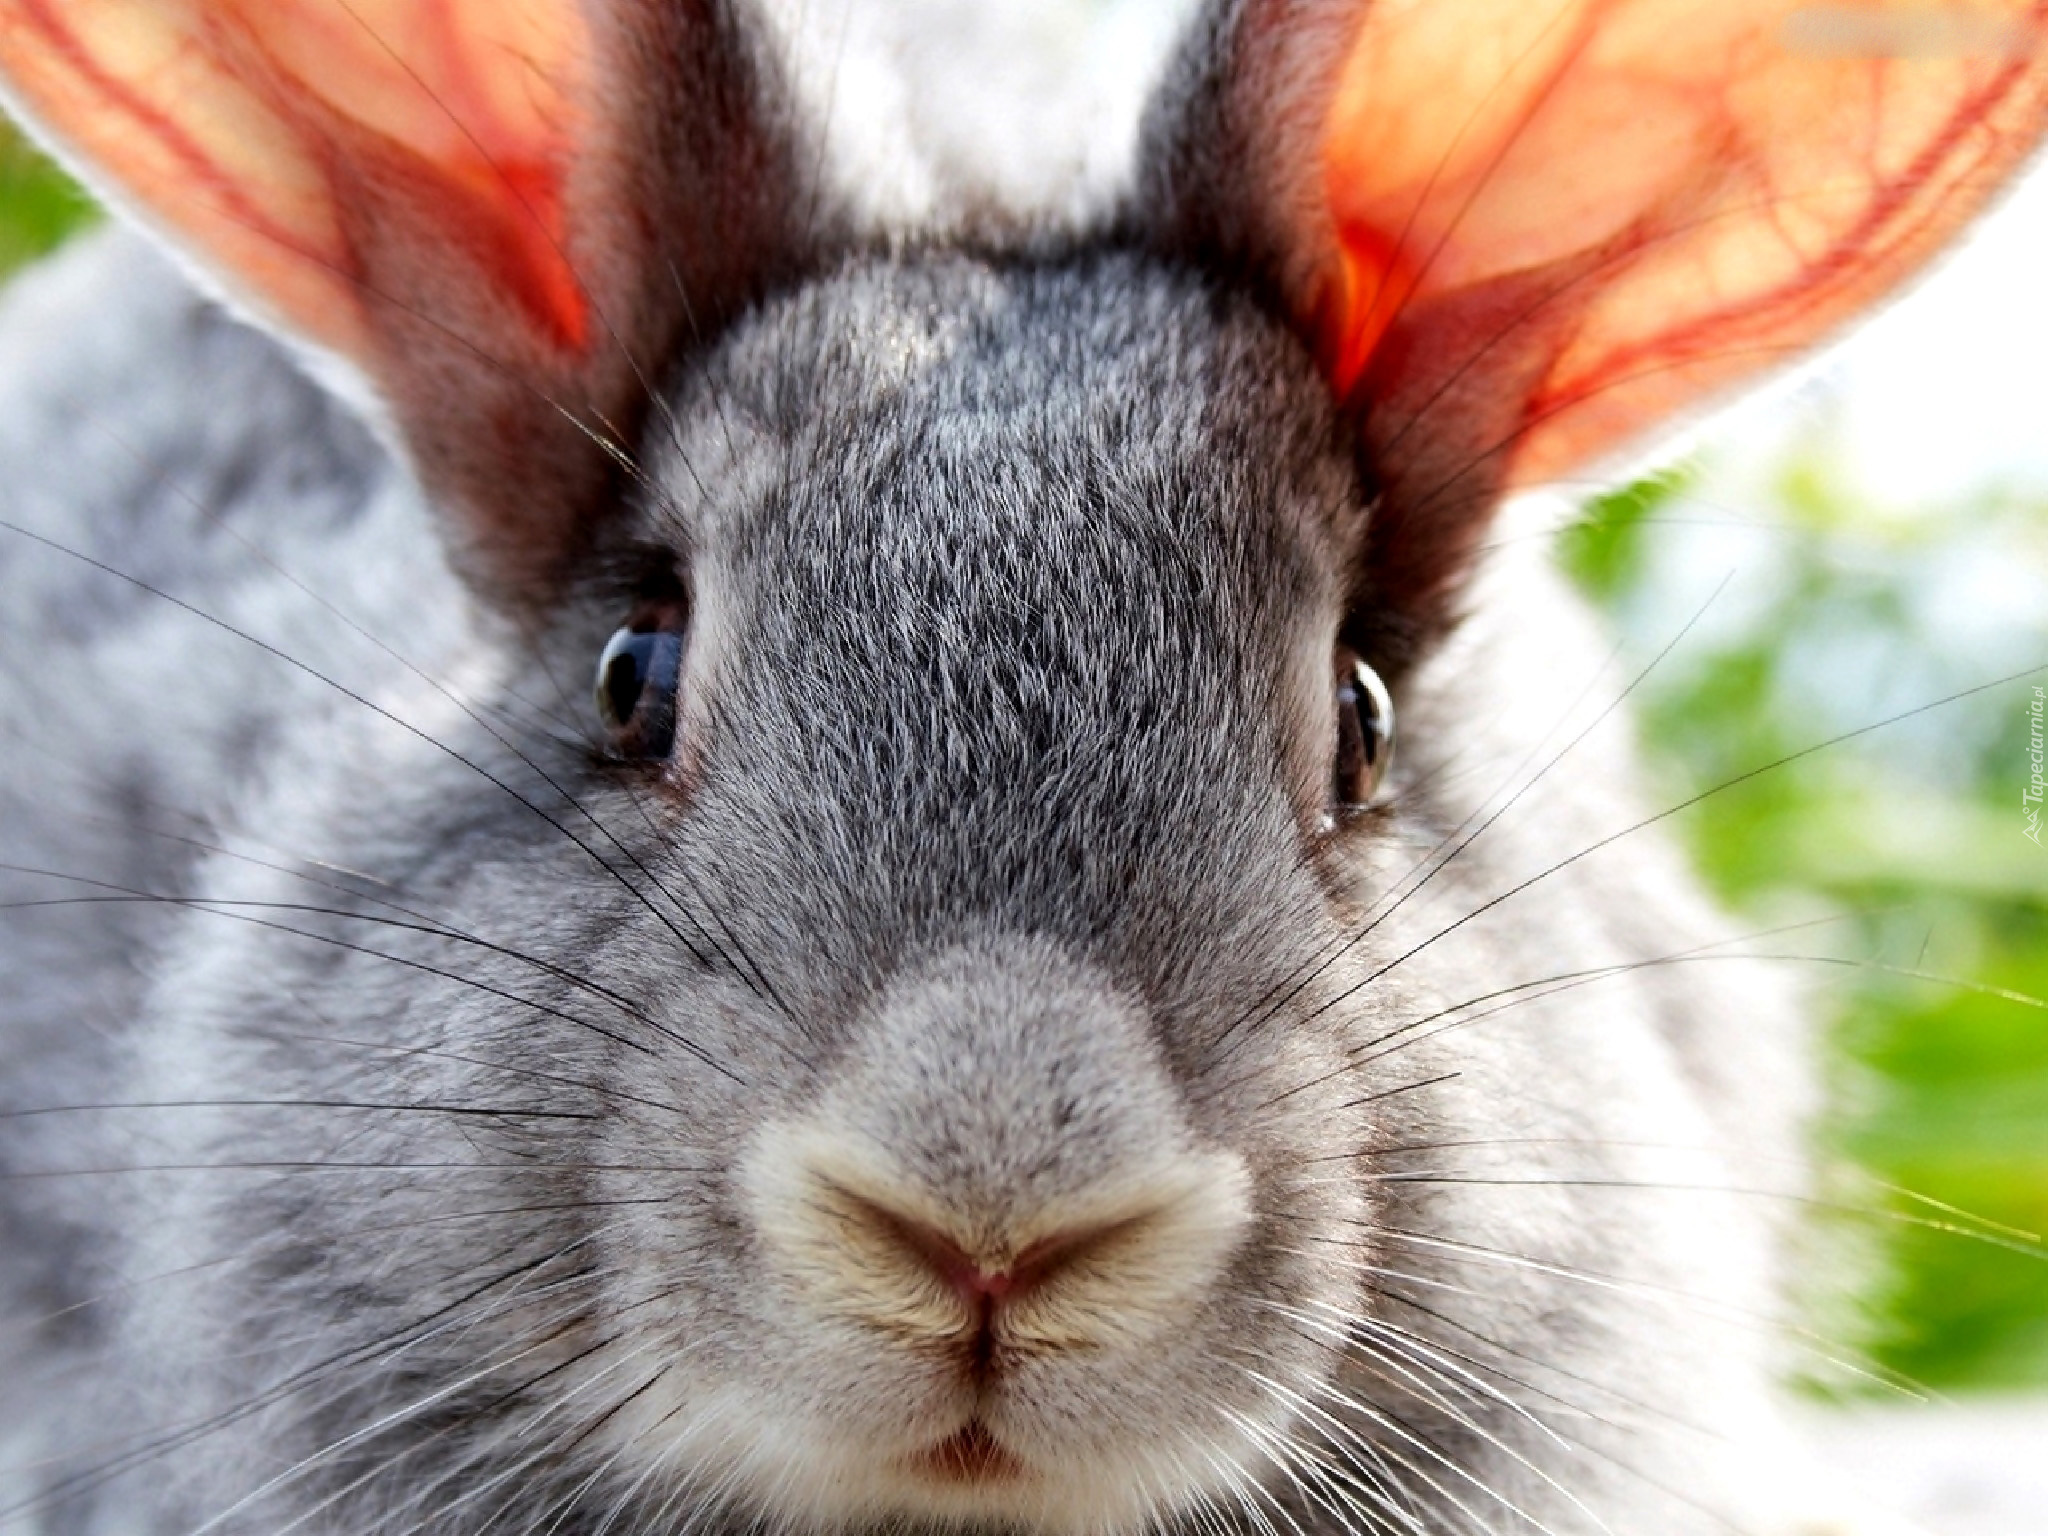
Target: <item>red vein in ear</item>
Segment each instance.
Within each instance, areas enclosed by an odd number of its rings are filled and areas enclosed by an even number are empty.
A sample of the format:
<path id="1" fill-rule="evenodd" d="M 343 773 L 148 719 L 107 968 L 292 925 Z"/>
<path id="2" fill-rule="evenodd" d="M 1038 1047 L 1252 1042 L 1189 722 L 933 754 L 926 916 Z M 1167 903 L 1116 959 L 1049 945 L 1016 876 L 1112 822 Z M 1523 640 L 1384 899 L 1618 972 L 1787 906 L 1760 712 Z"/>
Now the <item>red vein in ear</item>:
<path id="1" fill-rule="evenodd" d="M 448 204 L 442 217 L 484 265 L 491 281 L 535 323 L 543 337 L 559 350 L 584 354 L 590 346 L 591 323 L 588 299 L 560 248 L 566 240 L 565 189 L 559 168 L 547 162 L 479 155 L 445 167 L 415 158 L 422 179 L 444 188 Z"/>
<path id="2" fill-rule="evenodd" d="M 1740 310 L 1707 312 L 1692 324 L 1598 359 L 1598 368 L 1569 379 L 1550 379 L 1526 412 L 1530 421 L 1542 420 L 1602 391 L 1608 381 L 1648 369 L 1695 360 L 1711 363 L 1719 352 L 1741 348 L 1750 338 L 1777 336 L 1787 319 L 1820 306 L 1854 305 L 1883 290 L 1896 266 L 1932 249 L 1962 221 L 1952 205 L 1960 198 L 1967 209 L 1982 200 L 1986 185 L 1959 162 L 2007 164 L 2026 135 L 2000 132 L 1997 116 L 2039 67 L 2021 52 L 1961 103 L 1902 171 L 1882 182 L 1872 179 L 1868 210 L 1795 276 L 1768 293 L 1746 297 Z M 2042 34 L 2041 7 L 2027 26 L 2038 51 Z M 1966 141 L 1975 136 L 1985 141 L 1977 154 L 1965 157 Z M 1871 65 L 1877 76 L 1897 63 L 1879 60 Z M 2043 110 L 2039 102 L 2023 121 L 2033 124 Z M 1647 247 L 1661 236 L 1647 232 L 1640 242 Z"/>
<path id="3" fill-rule="evenodd" d="M 1726 8 L 1688 9 L 1652 0 L 1562 0 L 1530 13 L 1509 0 L 1491 0 L 1508 31 L 1494 55 L 1461 47 L 1458 26 L 1435 7 L 1372 7 L 1354 39 L 1319 127 L 1324 225 L 1296 228 L 1315 248 L 1297 300 L 1339 397 L 1366 395 L 1379 418 L 1457 387 L 1456 415 L 1494 448 L 1502 484 L 1547 478 L 1612 447 L 1672 412 L 1828 335 L 1918 270 L 2013 172 L 2048 125 L 2048 0 L 1986 0 L 1985 46 L 1913 49 L 1928 23 L 1871 0 L 1839 9 L 1866 27 L 1839 50 L 1800 43 L 1798 0 L 1730 0 Z M 1574 268 L 1600 271 L 1599 286 L 1572 281 L 1532 309 L 1517 279 L 1547 285 Z"/>
<path id="4" fill-rule="evenodd" d="M 584 287 L 567 259 L 568 233 L 567 145 L 576 142 L 578 124 L 547 121 L 549 139 L 539 143 L 498 114 L 480 68 L 491 52 L 466 44 L 462 24 L 449 0 L 422 8 L 431 60 L 395 60 L 434 101 L 464 141 L 438 174 L 470 212 L 463 220 L 490 261 L 499 284 L 559 348 L 581 353 L 588 350 L 591 330 L 590 304 Z M 554 93 L 562 111 L 574 111 L 568 89 Z M 521 58 L 514 67 L 539 71 L 540 61 Z M 379 47 L 388 46 L 358 17 Z"/>
<path id="5" fill-rule="evenodd" d="M 432 269 L 436 250 L 460 256 L 436 281 L 444 303 L 470 300 L 511 318 L 536 352 L 584 357 L 593 343 L 593 307 L 568 257 L 572 167 L 587 163 L 589 40 L 574 10 L 499 11 L 492 0 L 182 0 L 133 13 L 99 0 L 0 0 L 5 65 L 32 111 L 163 221 L 191 238 L 257 296 L 318 339 L 359 357 L 368 341 L 359 328 L 387 279 L 372 268 Z"/>
<path id="6" fill-rule="evenodd" d="M 1419 280 L 1419 272 L 1397 238 L 1366 220 L 1341 221 L 1337 229 L 1337 260 L 1333 277 L 1312 302 L 1313 330 L 1322 340 L 1322 364 L 1339 400 L 1349 398 Z"/>
<path id="7" fill-rule="evenodd" d="M 1319 295 L 1311 311 L 1323 342 L 1323 363 L 1341 398 L 1348 399 L 1409 302 L 1431 284 L 1432 269 L 1456 239 L 1462 222 L 1529 122 L 1542 113 L 1552 89 L 1578 65 L 1595 37 L 1604 7 L 1591 3 L 1578 16 L 1569 41 L 1550 64 L 1542 84 L 1520 88 L 1525 99 L 1514 126 L 1497 134 L 1497 145 L 1476 169 L 1459 172 L 1450 184 L 1444 183 L 1496 96 L 1512 93 L 1530 57 L 1520 56 L 1470 109 L 1441 147 L 1436 165 L 1414 189 L 1413 200 L 1396 230 L 1353 210 L 1357 193 L 1378 183 L 1372 123 L 1378 106 L 1373 89 L 1353 69 L 1374 45 L 1370 37 L 1354 37 L 1351 56 L 1320 130 L 1323 194 L 1335 220 L 1340 297 L 1334 309 Z M 1568 6 L 1528 46 L 1531 53 L 1569 13 Z M 1458 198 L 1447 220 L 1436 209 L 1440 194 Z"/>
<path id="8" fill-rule="evenodd" d="M 193 185 L 201 188 L 223 215 L 286 250 L 301 250 L 301 242 L 289 229 L 268 217 L 260 206 L 249 199 L 178 123 L 101 65 L 75 33 L 62 25 L 57 14 L 57 0 L 17 0 L 24 24 L 33 29 L 80 84 L 87 86 L 108 107 L 131 119 L 142 134 L 185 167 Z"/>

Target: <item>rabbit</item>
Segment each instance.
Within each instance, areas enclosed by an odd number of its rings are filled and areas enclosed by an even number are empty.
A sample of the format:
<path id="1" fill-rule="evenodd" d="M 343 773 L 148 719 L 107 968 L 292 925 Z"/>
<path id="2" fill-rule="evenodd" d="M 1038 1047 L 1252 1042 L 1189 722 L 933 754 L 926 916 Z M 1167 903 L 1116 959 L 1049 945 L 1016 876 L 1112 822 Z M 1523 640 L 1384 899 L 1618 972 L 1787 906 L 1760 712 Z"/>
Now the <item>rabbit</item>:
<path id="1" fill-rule="evenodd" d="M 1836 331 L 1915 274 L 2025 162 L 2048 114 L 2040 6 L 1980 7 L 1953 48 L 1915 47 L 1923 13 L 1857 6 L 1213 0 L 1197 9 L 1106 192 L 977 192 L 961 145 L 946 175 L 878 190 L 835 161 L 813 81 L 770 17 L 729 0 L 0 0 L 0 80 L 11 108 L 129 217 L 17 281 L 0 304 L 0 625 L 6 626 L 0 1130 L 0 1527 L 38 1533 L 883 1531 L 1317 1533 L 1816 1531 L 1828 1505 L 1778 1417 L 1786 1237 L 1809 1098 L 1796 995 L 1697 891 L 1640 783 L 1598 628 L 1501 510 L 1514 492 L 1615 455 Z"/>

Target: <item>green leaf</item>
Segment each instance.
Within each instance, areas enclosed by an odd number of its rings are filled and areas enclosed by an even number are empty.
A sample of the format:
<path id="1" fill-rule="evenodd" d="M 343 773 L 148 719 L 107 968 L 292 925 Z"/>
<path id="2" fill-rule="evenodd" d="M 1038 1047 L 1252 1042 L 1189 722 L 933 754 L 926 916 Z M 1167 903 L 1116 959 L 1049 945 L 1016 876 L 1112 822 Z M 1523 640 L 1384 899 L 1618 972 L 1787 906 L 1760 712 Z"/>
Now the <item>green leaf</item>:
<path id="1" fill-rule="evenodd" d="M 0 276 L 51 250 L 94 217 L 94 206 L 81 190 L 46 158 L 35 151 L 8 125 L 0 121 Z"/>

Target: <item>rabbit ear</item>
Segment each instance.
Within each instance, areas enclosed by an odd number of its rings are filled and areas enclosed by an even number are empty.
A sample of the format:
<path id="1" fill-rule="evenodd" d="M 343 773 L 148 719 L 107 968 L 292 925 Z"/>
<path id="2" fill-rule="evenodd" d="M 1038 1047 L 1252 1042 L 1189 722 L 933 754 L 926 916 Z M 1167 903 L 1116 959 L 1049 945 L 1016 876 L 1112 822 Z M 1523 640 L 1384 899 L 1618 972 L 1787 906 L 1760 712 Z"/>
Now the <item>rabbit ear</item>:
<path id="1" fill-rule="evenodd" d="M 720 0 L 0 0 L 0 89 L 88 177 L 165 233 L 249 307 L 358 368 L 394 418 L 425 482 L 449 512 L 470 569 L 500 598 L 528 598 L 549 591 L 613 487 L 617 463 L 682 327 L 712 327 L 789 258 L 793 178 L 750 54 Z"/>
<path id="2" fill-rule="evenodd" d="M 1445 622 L 1451 597 L 1500 493 L 1609 453 L 1676 411 L 1813 346 L 1920 268 L 2021 165 L 2048 120 L 2048 5 L 2036 0 L 1976 0 L 1950 8 L 1856 0 L 1806 5 L 1762 0 L 1240 0 L 1215 7 L 1184 71 L 1153 113 L 1148 212 L 1171 245 L 1250 265 L 1278 291 L 1359 427 L 1365 461 L 1380 493 L 1369 578 L 1426 629 Z"/>

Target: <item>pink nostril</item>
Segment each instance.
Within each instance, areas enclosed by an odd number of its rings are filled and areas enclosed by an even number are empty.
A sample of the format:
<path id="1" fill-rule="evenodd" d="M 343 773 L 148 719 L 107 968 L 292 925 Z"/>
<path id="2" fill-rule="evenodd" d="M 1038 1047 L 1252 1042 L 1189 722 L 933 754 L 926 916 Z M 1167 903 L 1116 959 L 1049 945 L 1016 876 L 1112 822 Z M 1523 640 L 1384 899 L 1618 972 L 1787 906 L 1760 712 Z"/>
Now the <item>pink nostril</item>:
<path id="1" fill-rule="evenodd" d="M 946 1268 L 946 1278 L 969 1304 L 1002 1302 L 1018 1284 L 1017 1278 L 1011 1271 L 986 1272 L 971 1262 L 965 1260 Z"/>
<path id="2" fill-rule="evenodd" d="M 1018 1285 L 1017 1276 L 1009 1269 L 990 1271 L 966 1253 L 948 1237 L 921 1223 L 897 1214 L 880 1210 L 876 1212 L 915 1254 L 977 1312 L 1004 1300 Z"/>

